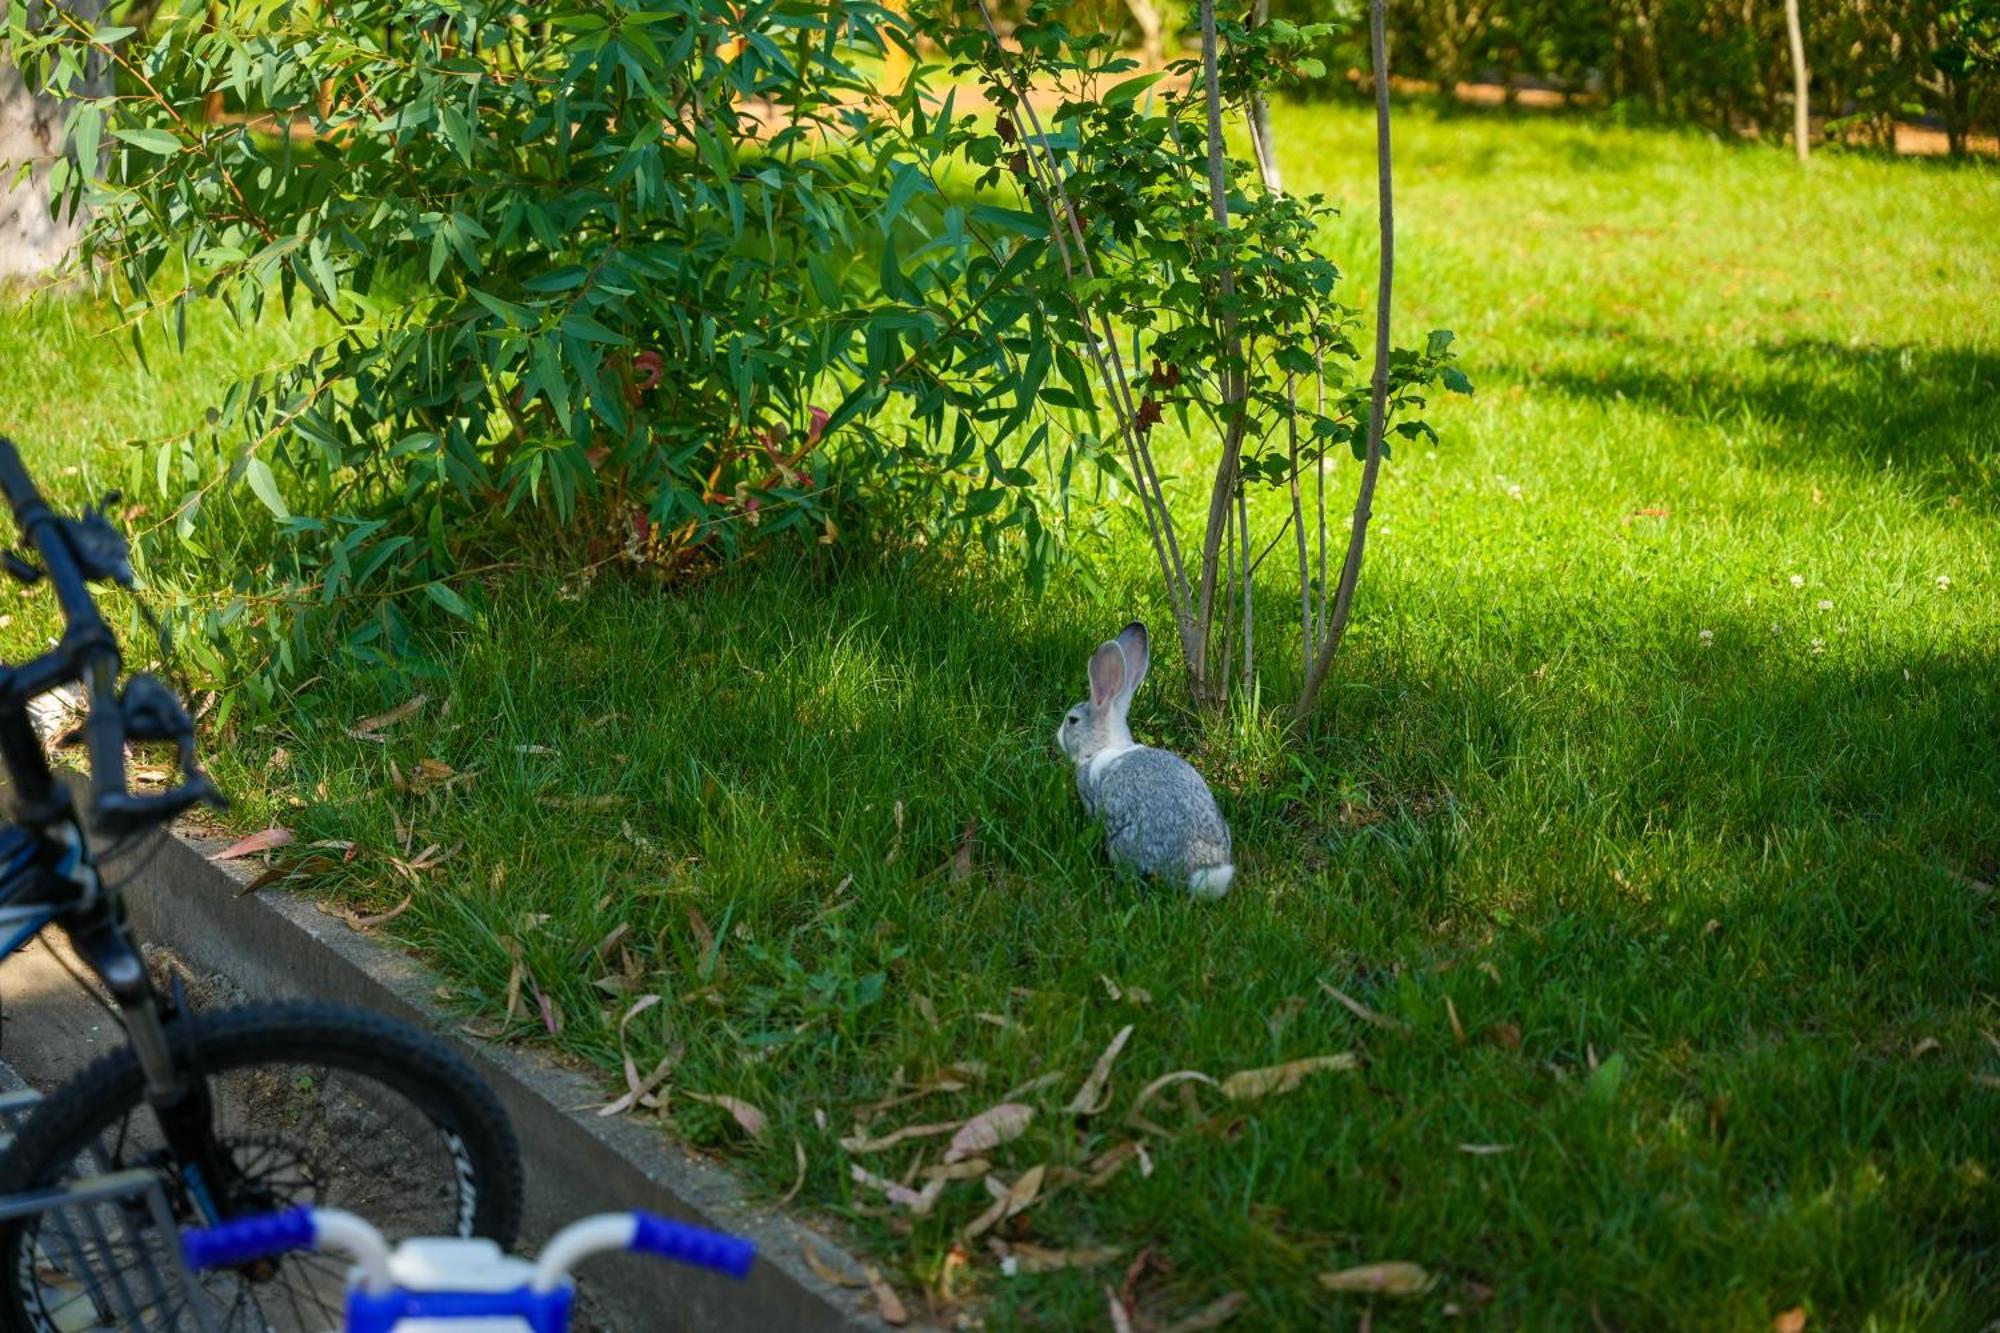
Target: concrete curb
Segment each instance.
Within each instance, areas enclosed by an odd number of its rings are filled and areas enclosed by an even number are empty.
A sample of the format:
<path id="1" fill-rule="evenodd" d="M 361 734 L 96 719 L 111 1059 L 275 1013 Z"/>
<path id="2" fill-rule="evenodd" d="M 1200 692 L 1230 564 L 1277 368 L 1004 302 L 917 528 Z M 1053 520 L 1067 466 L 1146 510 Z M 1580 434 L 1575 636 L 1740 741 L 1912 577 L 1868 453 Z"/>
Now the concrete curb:
<path id="1" fill-rule="evenodd" d="M 152 858 L 125 891 L 140 939 L 166 946 L 193 967 L 228 977 L 254 999 L 311 998 L 362 1006 L 409 1020 L 439 1034 L 474 1062 L 505 1102 L 520 1141 L 528 1183 L 522 1248 L 530 1250 L 560 1225 L 597 1211 L 642 1208 L 751 1237 L 761 1253 L 749 1282 L 738 1284 L 674 1266 L 622 1256 L 595 1261 L 585 1287 L 594 1307 L 628 1333 L 658 1333 L 667 1329 L 884 1330 L 864 1293 L 842 1289 L 815 1276 L 801 1254 L 806 1241 L 834 1271 L 858 1277 L 861 1266 L 851 1255 L 789 1217 L 749 1203 L 741 1183 L 723 1168 L 694 1159 L 646 1125 L 571 1110 L 603 1101 L 604 1088 L 537 1051 L 467 1043 L 456 1020 L 433 999 L 440 980 L 412 959 L 368 939 L 307 901 L 271 886 L 246 896 L 234 868 L 210 862 L 205 854 L 222 846 L 176 835 L 137 855 Z"/>

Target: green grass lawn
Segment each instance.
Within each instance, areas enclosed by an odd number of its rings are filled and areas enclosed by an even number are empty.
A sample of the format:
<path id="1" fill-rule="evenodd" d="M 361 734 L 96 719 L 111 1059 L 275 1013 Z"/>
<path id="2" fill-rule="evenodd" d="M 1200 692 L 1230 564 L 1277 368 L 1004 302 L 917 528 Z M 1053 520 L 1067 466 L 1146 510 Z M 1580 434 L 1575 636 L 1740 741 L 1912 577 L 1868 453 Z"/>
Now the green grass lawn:
<path id="1" fill-rule="evenodd" d="M 1453 327 L 1479 393 L 1435 412 L 1444 447 L 1402 449 L 1386 472 L 1357 622 L 1313 738 L 1286 754 L 1263 718 L 1206 722 L 1182 708 L 1178 671 L 1163 659 L 1134 710 L 1140 736 L 1182 748 L 1211 775 L 1237 833 L 1239 887 L 1214 907 L 1110 874 L 1051 743 L 1092 647 L 1136 611 L 1167 625 L 1139 531 L 1089 551 L 1101 588 L 1026 599 L 1003 568 L 775 562 L 675 593 L 609 576 L 584 587 L 524 576 L 500 590 L 490 624 L 439 642 L 431 675 L 396 687 L 328 672 L 295 722 L 240 733 L 220 764 L 248 812 L 362 851 L 315 882 L 369 911 L 412 902 L 385 930 L 436 961 L 478 1027 L 560 1044 L 620 1077 L 619 1015 L 650 994 L 623 1041 L 641 1075 L 668 1058 L 662 1125 L 845 1229 L 911 1292 L 979 1298 L 997 1327 L 1105 1326 L 1105 1287 L 1148 1245 L 1172 1264 L 1137 1285 L 1160 1325 L 1238 1290 L 1245 1328 L 1416 1327 L 1761 1329 L 1800 1306 L 1814 1328 L 1979 1329 L 2000 1301 L 2000 619 L 2000 173 L 1824 155 L 1802 173 L 1780 154 L 1567 121 L 1434 120 L 1414 111 L 1398 121 L 1401 336 Z M 0 331 L 0 422 L 47 460 L 118 478 L 117 441 L 188 425 L 218 374 L 269 355 L 204 323 L 192 357 L 144 380 L 85 308 Z M 839 1139 L 962 1119 L 1010 1098 L 1035 1109 L 1026 1133 L 986 1155 L 1003 1184 L 1045 1166 L 1037 1201 L 973 1242 L 958 1237 L 991 1201 L 978 1178 L 950 1183 L 923 1216 L 850 1178 L 851 1165 L 920 1187 L 944 1137 L 852 1154 Z M 1351 204 L 1330 246 L 1372 301 L 1372 129 L 1361 111 L 1317 108 L 1280 115 L 1287 175 Z M 1189 1079 L 1127 1118 L 1143 1086 L 1176 1070 L 1212 1076 L 1343 1051 L 1360 1063 L 1245 1102 Z M 1436 1284 L 1403 1301 L 1324 1292 L 1316 1274 L 1391 1259 L 1423 1264 Z M 1119 1257 L 1089 1271 L 1003 1274 L 992 1237 L 1051 1248 L 1116 1247 Z M 1099 1053 L 1131 1024 L 1099 1115 L 1064 1113 Z M 371 743 L 346 732 L 415 689 L 429 702 Z M 741 1098 L 769 1117 L 761 1142 L 701 1094 Z M 1290 693 L 1289 652 L 1273 648 L 1266 702 Z M 1275 571 L 1261 623 L 1284 624 L 1290 592 Z M 1107 1180 L 1092 1174 L 1128 1142 L 1146 1148 Z"/>

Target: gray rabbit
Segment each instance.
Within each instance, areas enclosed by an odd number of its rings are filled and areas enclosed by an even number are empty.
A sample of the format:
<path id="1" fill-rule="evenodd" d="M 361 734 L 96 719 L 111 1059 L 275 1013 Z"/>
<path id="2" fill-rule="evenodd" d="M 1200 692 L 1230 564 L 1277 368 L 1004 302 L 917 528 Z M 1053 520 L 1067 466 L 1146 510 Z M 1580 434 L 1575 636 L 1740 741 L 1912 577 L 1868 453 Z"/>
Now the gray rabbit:
<path id="1" fill-rule="evenodd" d="M 1058 743 L 1076 766 L 1076 784 L 1087 811 L 1104 823 L 1111 858 L 1144 874 L 1181 880 L 1198 897 L 1214 899 L 1225 895 L 1234 879 L 1231 834 L 1204 779 L 1190 764 L 1172 753 L 1135 743 L 1127 723 L 1130 705 L 1151 660 L 1145 624 L 1135 621 L 1095 651 L 1088 664 L 1091 698 L 1069 709 L 1058 729 Z"/>

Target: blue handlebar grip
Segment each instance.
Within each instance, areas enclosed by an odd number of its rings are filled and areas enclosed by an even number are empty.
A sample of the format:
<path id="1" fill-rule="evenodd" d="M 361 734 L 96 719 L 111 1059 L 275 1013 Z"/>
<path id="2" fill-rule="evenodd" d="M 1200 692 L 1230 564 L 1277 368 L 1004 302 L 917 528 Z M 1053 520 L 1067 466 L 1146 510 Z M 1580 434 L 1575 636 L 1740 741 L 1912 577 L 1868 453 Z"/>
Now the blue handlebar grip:
<path id="1" fill-rule="evenodd" d="M 756 1247 L 754 1242 L 643 1212 L 634 1212 L 635 1230 L 630 1249 L 723 1273 L 738 1279 L 745 1279 L 755 1259 Z"/>
<path id="2" fill-rule="evenodd" d="M 230 1267 L 291 1250 L 312 1248 L 317 1232 L 311 1208 L 300 1207 L 277 1213 L 240 1219 L 206 1229 L 186 1229 L 182 1235 L 183 1252 L 189 1268 L 198 1270 Z"/>

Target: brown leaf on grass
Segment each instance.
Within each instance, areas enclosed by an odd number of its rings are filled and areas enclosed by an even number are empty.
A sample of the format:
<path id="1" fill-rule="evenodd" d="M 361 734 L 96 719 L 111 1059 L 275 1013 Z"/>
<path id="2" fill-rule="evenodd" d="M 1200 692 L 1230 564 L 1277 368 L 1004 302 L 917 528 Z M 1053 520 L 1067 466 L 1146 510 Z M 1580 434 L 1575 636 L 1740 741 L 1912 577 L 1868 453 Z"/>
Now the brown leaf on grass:
<path id="1" fill-rule="evenodd" d="M 1121 1299 L 1119 1293 L 1106 1283 L 1103 1288 L 1107 1303 L 1113 1333 L 1134 1333 L 1134 1327 L 1129 1310 Z"/>
<path id="2" fill-rule="evenodd" d="M 911 994 L 911 1002 L 932 1032 L 939 1031 L 939 1020 L 933 1003 L 927 995 L 920 992 Z"/>
<path id="3" fill-rule="evenodd" d="M 1775 1315 L 1772 1320 L 1773 1333 L 1803 1333 L 1807 1325 L 1807 1312 L 1803 1306 L 1797 1306 Z"/>
<path id="4" fill-rule="evenodd" d="M 911 1139 L 932 1137 L 953 1132 L 960 1128 L 962 1121 L 951 1121 L 908 1126 L 878 1137 L 856 1135 L 839 1139 L 840 1145 L 847 1152 L 858 1155 L 879 1152 Z"/>
<path id="5" fill-rule="evenodd" d="M 953 1137 L 944 1159 L 947 1164 L 980 1154 L 1020 1137 L 1032 1120 L 1034 1112 L 1031 1107 L 1018 1103 L 1005 1102 L 981 1113 L 964 1124 Z"/>
<path id="6" fill-rule="evenodd" d="M 764 1139 L 767 1127 L 767 1117 L 761 1109 L 740 1099 L 724 1094 L 704 1094 L 691 1092 L 684 1094 L 688 1099 L 721 1108 L 731 1115 L 746 1134 L 760 1142 Z"/>
<path id="7" fill-rule="evenodd" d="M 1139 1149 L 1136 1143 L 1127 1141 L 1100 1155 L 1089 1164 L 1089 1173 L 1084 1183 L 1088 1189 L 1101 1189 L 1137 1156 Z"/>
<path id="8" fill-rule="evenodd" d="M 1383 1014 L 1361 1003 L 1323 980 L 1320 984 L 1323 991 L 1362 1020 L 1375 1026 L 1390 1030 L 1407 1031 L 1409 1026 L 1402 1021 Z"/>
<path id="9" fill-rule="evenodd" d="M 1241 1291 L 1232 1291 L 1198 1310 L 1164 1327 L 1160 1333 L 1199 1333 L 1216 1328 L 1233 1320 L 1248 1303 L 1247 1294 Z"/>
<path id="10" fill-rule="evenodd" d="M 977 819 L 970 819 L 964 825 L 959 842 L 950 862 L 949 876 L 950 882 L 960 883 L 973 874 L 977 835 L 979 824 Z"/>
<path id="11" fill-rule="evenodd" d="M 1934 1037 L 1927 1036 L 1913 1045 L 1909 1057 L 1916 1060 L 1933 1051 L 1941 1049 L 1941 1042 Z"/>
<path id="12" fill-rule="evenodd" d="M 1460 1143 L 1458 1147 L 1460 1152 L 1470 1155 L 1479 1156 L 1499 1155 L 1512 1151 L 1514 1145 L 1499 1144 Z"/>
<path id="13" fill-rule="evenodd" d="M 564 1025 L 563 1015 L 560 1006 L 543 991 L 530 971 L 527 976 L 527 983 L 537 1003 L 545 1029 L 551 1037 L 560 1035 Z"/>
<path id="14" fill-rule="evenodd" d="M 615 808 L 625 803 L 628 798 L 619 794 L 602 794 L 586 796 L 561 796 L 545 795 L 538 798 L 538 804 L 546 808 L 574 811 L 600 811 Z"/>
<path id="15" fill-rule="evenodd" d="M 626 1069 L 629 1082 L 628 1091 L 612 1102 L 598 1108 L 597 1113 L 602 1118 L 621 1114 L 649 1100 L 670 1074 L 681 1056 L 683 1047 L 677 1046 L 660 1060 L 651 1073 L 642 1080 L 637 1077 L 635 1068 L 627 1058 Z"/>
<path id="16" fill-rule="evenodd" d="M 1026 1171 L 1008 1188 L 1006 1194 L 1000 1201 L 1003 1205 L 1002 1219 L 1015 1216 L 1032 1206 L 1039 1198 L 1046 1174 L 1046 1165 L 1037 1164 Z M 994 1178 L 989 1176 L 989 1186 Z"/>
<path id="17" fill-rule="evenodd" d="M 1485 1031 L 1485 1035 L 1498 1046 L 1509 1051 L 1519 1050 L 1522 1043 L 1521 1029 L 1517 1024 L 1509 1022 L 1489 1026 Z"/>
<path id="18" fill-rule="evenodd" d="M 1468 1038 L 1451 998 L 1446 995 L 1445 1002 L 1447 1014 L 1456 1044 L 1462 1047 L 1467 1044 Z"/>
<path id="19" fill-rule="evenodd" d="M 357 916 L 351 919 L 351 924 L 357 929 L 370 929 L 384 924 L 397 918 L 409 909 L 413 903 L 415 894 L 414 889 L 396 906 L 382 913 L 364 916 Z"/>
<path id="20" fill-rule="evenodd" d="M 1224 1079 L 1220 1085 L 1222 1093 L 1232 1101 L 1249 1100 L 1288 1092 L 1296 1088 L 1305 1077 L 1316 1072 L 1350 1070 L 1357 1067 L 1358 1061 L 1352 1053 L 1343 1052 L 1291 1061 L 1284 1064 L 1238 1072 Z"/>
<path id="21" fill-rule="evenodd" d="M 1066 1077 L 1066 1070 L 1057 1069 L 1046 1072 L 1012 1088 L 1003 1095 L 1002 1101 L 1015 1101 L 1042 1091 L 1059 1083 Z"/>
<path id="22" fill-rule="evenodd" d="M 823 1259 L 809 1241 L 801 1241 L 801 1254 L 809 1270 L 822 1281 L 841 1288 L 857 1288 L 867 1285 L 865 1278 L 843 1272 L 835 1268 Z"/>
<path id="23" fill-rule="evenodd" d="M 852 1180 L 867 1187 L 881 1191 L 890 1202 L 909 1209 L 918 1217 L 927 1215 L 949 1182 L 940 1178 L 931 1179 L 921 1191 L 912 1190 L 908 1186 L 866 1170 L 857 1164 L 850 1164 L 849 1173 Z"/>
<path id="24" fill-rule="evenodd" d="M 1335 1272 L 1320 1273 L 1317 1280 L 1320 1286 L 1329 1292 L 1371 1294 L 1390 1296 L 1410 1296 L 1422 1293 L 1431 1283 L 1430 1275 L 1418 1264 L 1400 1261 L 1391 1261 L 1353 1267 Z"/>
<path id="25" fill-rule="evenodd" d="M 419 713 L 426 703 L 427 695 L 417 694 L 402 704 L 386 712 L 363 719 L 347 730 L 350 737 L 359 740 L 379 741 L 384 740 L 378 733 Z"/>
<path id="26" fill-rule="evenodd" d="M 1138 1286 L 1150 1274 L 1172 1276 L 1174 1265 L 1156 1248 L 1150 1245 L 1141 1249 L 1127 1269 L 1120 1290 L 1120 1302 L 1129 1313 L 1138 1310 Z"/>
<path id="27" fill-rule="evenodd" d="M 714 949 L 715 939 L 711 929 L 697 908 L 692 905 L 687 908 L 688 924 L 702 955 L 706 956 Z"/>
<path id="28" fill-rule="evenodd" d="M 292 842 L 294 836 L 290 830 L 276 825 L 263 831 L 247 836 L 221 851 L 211 855 L 210 860 L 218 862 L 234 860 L 283 847 Z"/>
<path id="29" fill-rule="evenodd" d="M 910 1320 L 907 1309 L 900 1297 L 876 1268 L 870 1266 L 865 1269 L 867 1282 L 875 1297 L 879 1316 L 883 1322 L 892 1326 L 902 1326 Z"/>
<path id="30" fill-rule="evenodd" d="M 1115 1061 L 1134 1031 L 1134 1025 L 1128 1024 L 1117 1033 L 1097 1061 L 1091 1072 L 1065 1109 L 1068 1114 L 1095 1116 L 1110 1105 L 1105 1090 Z"/>
<path id="31" fill-rule="evenodd" d="M 947 1165 L 939 1164 L 924 1167 L 920 1173 L 928 1180 L 952 1181 L 978 1178 L 987 1174 L 991 1168 L 991 1163 L 985 1158 L 971 1158 Z"/>
<path id="32" fill-rule="evenodd" d="M 787 1205 L 798 1195 L 805 1182 L 808 1165 L 807 1158 L 801 1141 L 795 1134 L 794 1145 L 797 1171 L 794 1182 L 790 1188 L 779 1200 L 779 1207 Z"/>
<path id="33" fill-rule="evenodd" d="M 1215 1087 L 1216 1080 L 1201 1072 L 1192 1070 L 1183 1070 L 1160 1076 L 1148 1084 L 1137 1096 L 1127 1114 L 1128 1122 L 1136 1118 L 1157 1094 L 1170 1086 L 1189 1081 L 1197 1081 Z"/>
<path id="34" fill-rule="evenodd" d="M 1011 1264 L 1011 1272 L 1033 1274 L 1093 1268 L 1115 1261 L 1123 1252 L 1120 1247 L 1103 1246 L 1061 1250 L 1049 1249 L 1027 1243 L 1016 1243 L 1006 1248 L 1002 1265 Z"/>
<path id="35" fill-rule="evenodd" d="M 276 865 L 268 867 L 238 891 L 237 897 L 246 896 L 280 880 L 308 878 L 327 873 L 338 868 L 338 863 L 328 857 L 314 856 L 289 865 Z"/>

